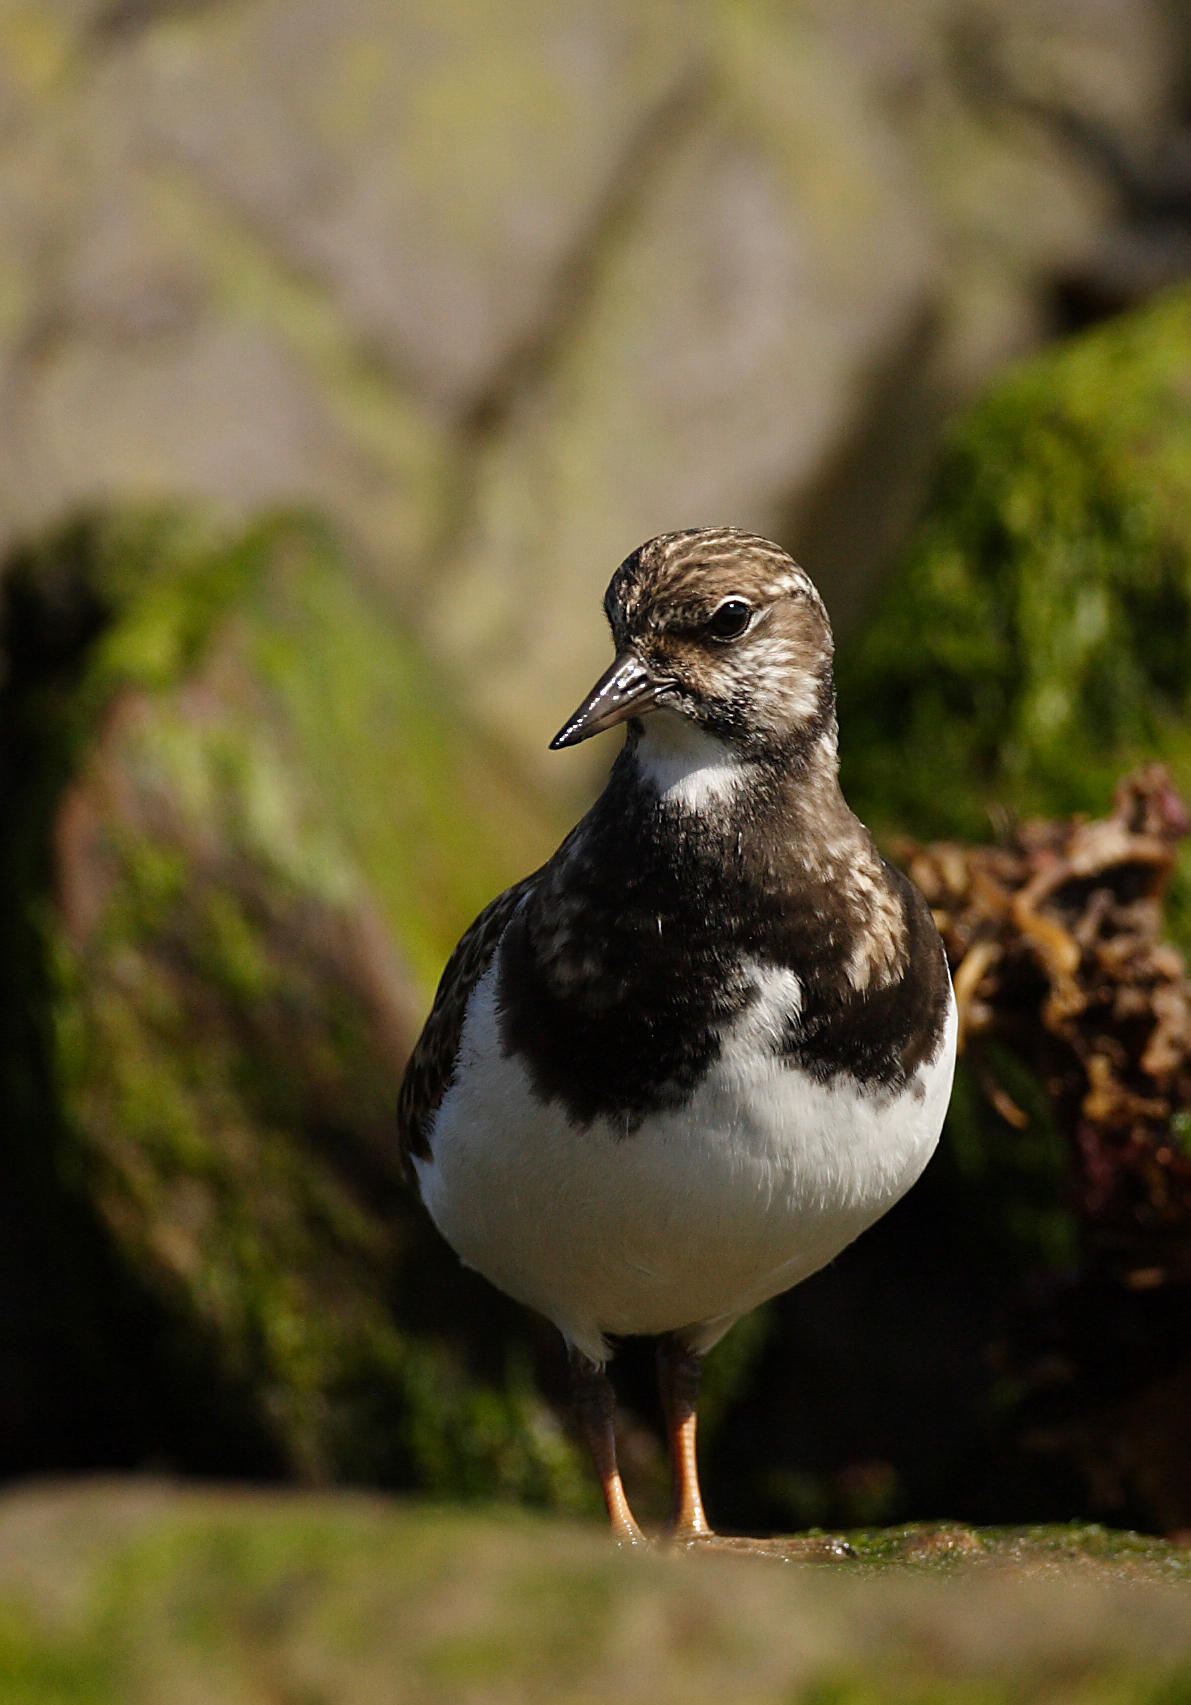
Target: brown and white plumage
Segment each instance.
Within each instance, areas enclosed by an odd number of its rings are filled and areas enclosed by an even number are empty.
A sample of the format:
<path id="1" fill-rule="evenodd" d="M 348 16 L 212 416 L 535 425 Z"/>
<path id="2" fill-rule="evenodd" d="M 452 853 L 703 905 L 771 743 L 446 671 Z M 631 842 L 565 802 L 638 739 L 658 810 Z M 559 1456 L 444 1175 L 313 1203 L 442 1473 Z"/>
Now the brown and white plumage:
<path id="1" fill-rule="evenodd" d="M 398 1097 L 398 1141 L 404 1174 L 413 1178 L 411 1160 L 430 1158 L 429 1127 L 453 1078 L 468 1001 L 493 957 L 502 936 L 523 895 L 538 881 L 539 871 L 520 880 L 489 903 L 462 936 L 443 970 L 430 1014 L 408 1061 Z"/>
<path id="2" fill-rule="evenodd" d="M 811 580 L 777 545 L 728 528 L 664 535 L 631 555 L 612 578 L 605 605 L 618 657 L 553 743 L 563 746 L 627 720 L 630 734 L 601 797 L 548 863 L 491 904 L 458 945 L 401 1091 L 402 1142 L 430 1214 L 464 1261 L 557 1323 L 571 1348 L 581 1409 L 619 1536 L 639 1539 L 616 1474 L 610 1390 L 602 1372 L 611 1337 L 657 1335 L 676 1467 L 676 1525 L 688 1535 L 707 1532 L 693 1464 L 694 1395 L 699 1358 L 742 1314 L 826 1263 L 913 1184 L 935 1145 L 949 1090 L 955 1039 L 954 1006 L 941 947 L 922 896 L 884 862 L 838 790 L 830 623 Z"/>

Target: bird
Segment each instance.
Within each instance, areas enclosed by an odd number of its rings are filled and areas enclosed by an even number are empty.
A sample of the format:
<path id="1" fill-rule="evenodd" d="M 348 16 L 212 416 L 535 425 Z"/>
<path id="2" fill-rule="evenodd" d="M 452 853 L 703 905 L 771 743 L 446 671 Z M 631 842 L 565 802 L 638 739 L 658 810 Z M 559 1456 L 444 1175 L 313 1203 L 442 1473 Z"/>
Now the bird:
<path id="1" fill-rule="evenodd" d="M 824 1267 L 915 1184 L 936 1146 L 950 1095 L 956 1045 L 956 1008 L 944 950 L 924 897 L 881 853 L 840 792 L 831 625 L 812 578 L 776 543 L 727 526 L 666 532 L 632 552 L 613 574 L 603 602 L 616 657 L 549 744 L 562 750 L 624 723 L 627 731 L 602 793 L 545 864 L 491 901 L 453 950 L 400 1088 L 398 1122 L 403 1163 L 433 1221 L 464 1264 L 555 1324 L 566 1343 L 574 1407 L 595 1463 L 614 1539 L 628 1547 L 649 1543 L 631 1511 L 618 1466 L 609 1360 L 623 1338 L 653 1338 L 671 1464 L 672 1506 L 663 1539 L 690 1546 L 716 1537 L 703 1504 L 695 1442 L 702 1358 L 743 1315 Z"/>

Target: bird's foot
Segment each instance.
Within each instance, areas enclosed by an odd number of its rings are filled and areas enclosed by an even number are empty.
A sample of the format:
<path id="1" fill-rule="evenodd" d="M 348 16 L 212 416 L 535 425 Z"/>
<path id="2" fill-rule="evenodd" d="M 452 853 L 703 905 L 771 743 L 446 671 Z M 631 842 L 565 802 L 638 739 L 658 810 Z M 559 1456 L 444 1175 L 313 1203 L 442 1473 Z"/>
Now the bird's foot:
<path id="1" fill-rule="evenodd" d="M 628 1511 L 626 1503 L 622 1519 L 613 1518 L 611 1526 L 611 1535 L 617 1550 L 642 1552 L 653 1548 L 655 1542 L 644 1533 Z"/>

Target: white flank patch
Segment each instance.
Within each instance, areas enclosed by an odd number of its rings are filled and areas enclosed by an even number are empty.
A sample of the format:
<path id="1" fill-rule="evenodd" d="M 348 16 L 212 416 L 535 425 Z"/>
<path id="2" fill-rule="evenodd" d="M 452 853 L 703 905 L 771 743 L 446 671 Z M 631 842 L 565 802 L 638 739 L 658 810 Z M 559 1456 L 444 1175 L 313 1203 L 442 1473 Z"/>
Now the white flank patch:
<path id="1" fill-rule="evenodd" d="M 462 1038 L 459 1074 L 434 1123 L 431 1160 L 415 1161 L 424 1201 L 440 1230 L 466 1264 L 555 1322 L 570 1341 L 596 1361 L 607 1356 L 605 1334 L 649 1334 L 687 1327 L 697 1348 L 708 1348 L 745 1312 L 818 1270 L 886 1211 L 916 1181 L 935 1147 L 950 1094 L 956 1030 L 953 1000 L 940 1054 L 900 1096 L 863 1093 L 850 1079 L 826 1087 L 775 1059 L 772 1046 L 802 994 L 797 978 L 785 971 L 754 971 L 758 995 L 726 1038 L 720 1058 L 684 1108 L 650 1117 L 630 1136 L 617 1135 L 604 1119 L 576 1128 L 557 1105 L 538 1102 L 522 1062 L 499 1051 L 495 962 L 472 997 Z"/>
<path id="2" fill-rule="evenodd" d="M 724 742 L 704 731 L 686 717 L 663 707 L 649 714 L 643 721 L 643 732 L 635 754 L 640 776 L 668 803 L 677 804 L 692 812 L 705 811 L 727 800 L 750 775 L 751 766 L 738 760 Z"/>

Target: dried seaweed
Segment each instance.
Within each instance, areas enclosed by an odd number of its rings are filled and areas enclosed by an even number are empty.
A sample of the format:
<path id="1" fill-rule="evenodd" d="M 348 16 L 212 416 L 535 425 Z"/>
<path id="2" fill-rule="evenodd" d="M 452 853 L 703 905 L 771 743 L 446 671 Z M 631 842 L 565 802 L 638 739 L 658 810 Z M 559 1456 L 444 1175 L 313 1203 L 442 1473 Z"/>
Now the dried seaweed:
<path id="1" fill-rule="evenodd" d="M 974 847 L 943 843 L 904 849 L 905 864 L 934 909 L 953 969 L 965 1059 L 1011 1143 L 1030 1121 L 996 1067 L 1006 1051 L 1032 1073 L 1044 1090 L 1067 1151 L 1067 1206 L 1077 1226 L 1078 1266 L 1064 1273 L 1033 1274 L 1009 1309 L 997 1360 L 1033 1402 L 1034 1444 L 1074 1457 L 1108 1505 L 1132 1497 L 1169 1527 L 1191 1523 L 1191 1465 L 1186 1405 L 1177 1396 L 1191 1380 L 1191 1337 L 1185 1325 L 1191 1274 L 1191 1146 L 1187 1141 L 1191 1092 L 1191 982 L 1181 953 L 1163 938 L 1163 901 L 1180 842 L 1191 827 L 1187 808 L 1163 766 L 1154 765 L 1122 781 L 1107 818 L 1028 822 L 1007 828 L 997 845 Z"/>
<path id="2" fill-rule="evenodd" d="M 1191 1104 L 1191 985 L 1181 953 L 1162 938 L 1163 894 L 1191 820 L 1165 769 L 1155 765 L 1120 784 L 1111 814 L 1102 820 L 1027 821 L 992 846 L 969 848 L 945 842 L 910 850 L 909 871 L 928 898 L 947 947 L 960 1009 L 962 1042 L 992 1103 L 1009 1125 L 1020 1128 L 1027 1118 L 982 1056 L 981 1041 L 997 1036 L 1036 1072 L 1072 1145 L 1072 1203 L 1084 1235 L 1086 1256 L 1105 1262 L 1136 1288 L 1191 1275 L 1191 1158 L 1179 1135 L 1184 1110 Z"/>

